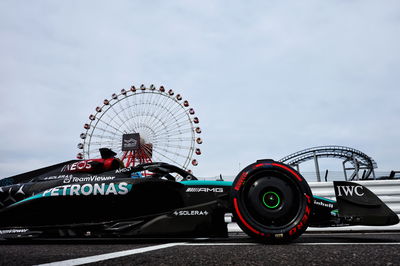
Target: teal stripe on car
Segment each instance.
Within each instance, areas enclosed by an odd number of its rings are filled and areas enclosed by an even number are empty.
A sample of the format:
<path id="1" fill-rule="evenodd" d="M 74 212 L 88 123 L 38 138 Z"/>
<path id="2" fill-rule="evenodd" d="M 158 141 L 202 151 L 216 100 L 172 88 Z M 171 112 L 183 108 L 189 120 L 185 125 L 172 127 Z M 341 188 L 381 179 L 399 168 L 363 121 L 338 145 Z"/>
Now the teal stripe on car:
<path id="1" fill-rule="evenodd" d="M 234 182 L 226 181 L 211 181 L 203 180 L 205 181 L 199 180 L 192 180 L 190 181 L 182 181 L 179 183 L 185 184 L 183 185 L 194 186 L 205 186 L 209 185 L 216 186 L 232 186 L 232 183 Z"/>
<path id="2" fill-rule="evenodd" d="M 336 203 L 336 201 L 322 197 L 317 196 L 313 196 L 314 198 L 322 200 L 328 201 L 332 203 Z"/>

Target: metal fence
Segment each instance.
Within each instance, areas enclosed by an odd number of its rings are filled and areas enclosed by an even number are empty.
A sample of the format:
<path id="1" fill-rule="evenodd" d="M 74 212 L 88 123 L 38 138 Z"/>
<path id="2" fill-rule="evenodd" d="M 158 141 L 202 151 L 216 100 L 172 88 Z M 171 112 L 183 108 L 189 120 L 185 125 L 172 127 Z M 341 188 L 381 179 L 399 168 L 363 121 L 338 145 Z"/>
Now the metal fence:
<path id="1" fill-rule="evenodd" d="M 321 181 L 325 183 L 325 176 L 327 180 L 328 181 L 344 181 L 346 180 L 343 171 L 328 171 L 328 174 L 325 170 L 320 172 Z M 317 180 L 317 174 L 314 170 L 314 172 L 310 171 L 301 171 L 302 176 L 309 182 L 316 182 Z M 377 178 L 385 176 L 389 176 L 390 172 L 391 171 L 376 171 L 375 169 L 375 175 Z M 364 172 L 360 172 L 360 180 L 361 178 Z M 373 179 L 371 175 L 369 179 Z"/>
<path id="2" fill-rule="evenodd" d="M 329 171 L 327 175 L 325 171 L 321 171 L 320 174 L 322 183 L 323 182 L 325 182 L 325 175 L 326 177 L 328 182 L 331 181 L 345 181 L 344 171 Z M 305 179 L 310 183 L 311 182 L 317 181 L 317 175 L 315 171 L 300 171 L 300 172 Z M 381 171 L 375 171 L 375 174 L 377 178 L 385 176 L 389 176 L 391 171 L 389 170 L 385 171 L 383 170 Z M 232 181 L 234 180 L 236 176 L 231 174 L 227 175 L 223 174 L 222 177 L 225 181 Z M 219 175 L 215 176 L 203 177 L 198 178 L 202 180 L 216 180 L 221 179 Z M 362 173 L 359 175 L 362 176 Z"/>

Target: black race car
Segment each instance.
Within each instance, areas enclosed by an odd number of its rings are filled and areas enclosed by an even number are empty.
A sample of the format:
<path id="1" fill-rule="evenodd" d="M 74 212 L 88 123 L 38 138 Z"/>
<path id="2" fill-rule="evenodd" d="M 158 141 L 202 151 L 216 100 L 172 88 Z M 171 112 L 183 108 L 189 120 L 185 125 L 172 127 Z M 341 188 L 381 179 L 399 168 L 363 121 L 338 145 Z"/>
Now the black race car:
<path id="1" fill-rule="evenodd" d="M 392 225 L 399 222 L 398 216 L 384 204 L 381 200 L 366 188 L 354 182 L 334 182 L 336 201 L 314 196 L 304 178 L 294 169 L 284 164 L 270 160 L 260 160 L 248 166 L 241 171 L 233 182 L 221 181 L 200 181 L 187 171 L 167 163 L 148 163 L 134 167 L 122 168 L 119 159 L 106 157 L 101 159 L 70 161 L 0 180 L 0 239 L 58 238 L 108 238 L 215 237 L 228 237 L 226 217 L 229 212 L 244 232 L 258 240 L 267 243 L 288 242 L 300 236 L 309 226 Z"/>

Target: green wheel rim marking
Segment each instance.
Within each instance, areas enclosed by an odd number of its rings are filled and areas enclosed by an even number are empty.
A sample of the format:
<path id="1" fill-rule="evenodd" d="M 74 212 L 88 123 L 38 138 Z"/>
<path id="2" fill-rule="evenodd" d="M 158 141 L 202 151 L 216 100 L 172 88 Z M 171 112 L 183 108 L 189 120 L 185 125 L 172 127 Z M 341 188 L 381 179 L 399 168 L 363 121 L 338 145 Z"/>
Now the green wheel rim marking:
<path id="1" fill-rule="evenodd" d="M 277 193 L 270 191 L 269 191 L 264 194 L 262 199 L 264 204 L 267 208 L 273 209 L 277 207 L 277 205 L 278 207 L 281 201 L 280 198 Z M 276 196 L 277 200 L 278 200 L 276 204 L 272 206 L 268 205 L 265 201 L 265 197 L 270 194 L 271 194 L 272 194 Z"/>

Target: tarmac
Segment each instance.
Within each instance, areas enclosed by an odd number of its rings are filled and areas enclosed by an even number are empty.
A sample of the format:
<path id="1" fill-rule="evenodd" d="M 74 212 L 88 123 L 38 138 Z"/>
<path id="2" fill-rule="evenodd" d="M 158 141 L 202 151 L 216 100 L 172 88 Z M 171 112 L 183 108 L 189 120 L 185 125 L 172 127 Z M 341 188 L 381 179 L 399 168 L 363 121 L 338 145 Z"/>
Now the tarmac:
<path id="1" fill-rule="evenodd" d="M 292 243 L 283 245 L 269 245 L 257 243 L 242 232 L 230 233 L 229 238 L 213 239 L 204 238 L 198 239 L 131 239 L 127 240 L 115 239 L 91 240 L 70 239 L 66 240 L 49 240 L 25 242 L 12 242 L 4 241 L 0 242 L 0 265 L 132 265 L 341 265 L 400 265 L 400 232 L 359 232 L 339 233 L 335 232 L 325 233 L 313 232 L 304 234 Z"/>

